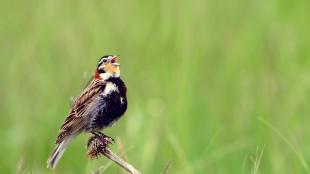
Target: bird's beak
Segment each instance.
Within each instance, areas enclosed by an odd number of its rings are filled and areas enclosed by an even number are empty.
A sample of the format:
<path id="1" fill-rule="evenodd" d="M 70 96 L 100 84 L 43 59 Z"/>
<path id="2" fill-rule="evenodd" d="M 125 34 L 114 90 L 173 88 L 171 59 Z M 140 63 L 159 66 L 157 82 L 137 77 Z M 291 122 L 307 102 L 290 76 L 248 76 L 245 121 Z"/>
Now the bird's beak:
<path id="1" fill-rule="evenodd" d="M 111 59 L 111 61 L 112 65 L 116 66 L 120 66 L 120 65 L 117 61 L 117 56 L 113 56 Z"/>

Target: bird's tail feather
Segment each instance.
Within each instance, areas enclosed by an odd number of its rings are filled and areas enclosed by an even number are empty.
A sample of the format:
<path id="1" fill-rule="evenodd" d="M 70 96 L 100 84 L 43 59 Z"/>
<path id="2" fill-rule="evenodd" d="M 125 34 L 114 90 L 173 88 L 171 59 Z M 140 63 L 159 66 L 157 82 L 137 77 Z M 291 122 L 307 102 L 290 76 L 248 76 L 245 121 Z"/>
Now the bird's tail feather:
<path id="1" fill-rule="evenodd" d="M 68 145 L 72 140 L 75 136 L 76 135 L 69 135 L 69 136 L 65 138 L 59 143 L 57 143 L 55 148 L 51 155 L 49 157 L 47 163 L 47 167 L 52 169 L 56 169 L 55 168 L 61 157 L 65 151 Z"/>

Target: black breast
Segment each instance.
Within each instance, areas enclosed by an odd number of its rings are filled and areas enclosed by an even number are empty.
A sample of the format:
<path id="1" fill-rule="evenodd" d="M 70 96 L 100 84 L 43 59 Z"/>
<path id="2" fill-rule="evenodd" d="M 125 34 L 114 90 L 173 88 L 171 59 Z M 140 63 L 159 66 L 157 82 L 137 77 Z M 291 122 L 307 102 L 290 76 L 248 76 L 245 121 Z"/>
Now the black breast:
<path id="1" fill-rule="evenodd" d="M 101 129 L 105 127 L 111 126 L 113 122 L 117 121 L 125 112 L 127 108 L 126 87 L 123 81 L 119 78 L 110 78 L 107 83 L 113 83 L 117 88 L 117 90 L 113 90 L 112 92 L 108 94 L 104 94 L 104 93 L 100 94 L 99 103 L 100 107 L 98 109 L 97 116 L 94 117 L 91 124 L 91 128 L 89 127 L 91 129 Z"/>

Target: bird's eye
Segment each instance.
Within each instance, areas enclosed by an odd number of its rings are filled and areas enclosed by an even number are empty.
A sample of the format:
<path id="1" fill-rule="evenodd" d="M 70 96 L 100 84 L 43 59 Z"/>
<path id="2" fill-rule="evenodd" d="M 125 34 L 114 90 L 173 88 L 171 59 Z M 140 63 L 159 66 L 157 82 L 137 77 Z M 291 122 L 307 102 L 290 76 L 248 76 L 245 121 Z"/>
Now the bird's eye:
<path id="1" fill-rule="evenodd" d="M 106 63 L 107 62 L 107 58 L 105 58 L 101 60 L 103 61 L 101 62 Z"/>

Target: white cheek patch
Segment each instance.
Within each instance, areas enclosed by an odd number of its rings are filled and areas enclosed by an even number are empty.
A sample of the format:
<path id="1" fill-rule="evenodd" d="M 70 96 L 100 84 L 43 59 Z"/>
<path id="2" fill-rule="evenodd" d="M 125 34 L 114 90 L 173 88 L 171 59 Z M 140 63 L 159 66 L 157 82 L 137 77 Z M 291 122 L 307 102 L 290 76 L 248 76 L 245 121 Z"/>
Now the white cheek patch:
<path id="1" fill-rule="evenodd" d="M 117 77 L 115 78 L 120 77 L 120 74 L 119 73 L 115 74 L 105 73 L 101 73 L 100 75 L 101 79 L 106 80 L 111 77 Z"/>
<path id="2" fill-rule="evenodd" d="M 103 80 L 105 80 L 109 78 L 110 77 L 112 76 L 108 73 L 101 73 L 100 76 Z"/>
<path id="3" fill-rule="evenodd" d="M 103 93 L 103 95 L 107 95 L 112 93 L 114 91 L 118 91 L 118 90 L 117 86 L 112 83 L 107 83 Z"/>

